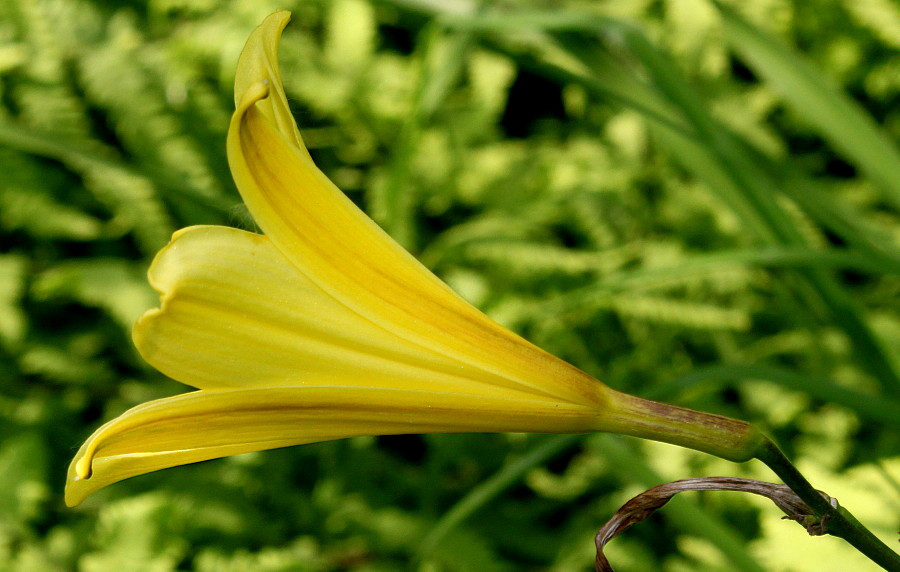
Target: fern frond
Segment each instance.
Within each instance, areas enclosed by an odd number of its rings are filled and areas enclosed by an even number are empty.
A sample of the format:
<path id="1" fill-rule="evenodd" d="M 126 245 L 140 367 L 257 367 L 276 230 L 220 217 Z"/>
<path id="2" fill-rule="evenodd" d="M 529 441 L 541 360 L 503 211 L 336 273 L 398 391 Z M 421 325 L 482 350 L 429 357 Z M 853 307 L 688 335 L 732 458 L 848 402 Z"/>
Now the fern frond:
<path id="1" fill-rule="evenodd" d="M 82 351 L 85 340 L 76 338 L 67 340 L 54 339 L 51 343 L 31 343 L 21 354 L 18 365 L 23 373 L 69 384 L 90 384 L 95 387 L 117 378 L 116 374 L 105 361 L 97 359 L 90 353 L 86 354 Z"/>
<path id="2" fill-rule="evenodd" d="M 122 232 L 134 231 L 138 244 L 144 254 L 151 254 L 163 246 L 169 239 L 175 227 L 159 196 L 156 186 L 149 180 L 133 172 L 105 163 L 84 164 L 81 170 L 85 187 L 112 210 L 114 217 L 111 221 L 112 230 L 118 229 Z"/>
<path id="3" fill-rule="evenodd" d="M 171 220 L 153 182 L 115 159 L 108 158 L 111 150 L 92 141 L 66 140 L 58 136 L 28 131 L 18 126 L 0 124 L 0 143 L 28 152 L 60 161 L 74 173 L 80 176 L 85 186 L 99 202 L 107 206 L 114 217 L 109 231 L 123 233 L 135 230 L 138 244 L 146 255 L 151 255 L 167 241 L 174 229 L 174 224 Z"/>
<path id="4" fill-rule="evenodd" d="M 216 201 L 222 197 L 221 185 L 211 171 L 204 155 L 191 139 L 185 136 L 182 122 L 167 103 L 167 83 L 162 54 L 152 45 L 142 45 L 140 33 L 130 20 L 121 15 L 110 23 L 106 40 L 84 55 L 78 63 L 78 77 L 91 104 L 98 106 L 107 112 L 112 127 L 126 153 L 134 157 L 144 171 L 162 188 L 171 188 L 177 179 L 185 192 L 207 201 Z"/>
<path id="5" fill-rule="evenodd" d="M 25 287 L 26 274 L 28 266 L 24 256 L 17 254 L 5 254 L 0 256 L 0 342 L 5 347 L 11 349 L 21 341 L 26 330 L 27 317 L 20 303 Z"/>
<path id="6" fill-rule="evenodd" d="M 554 274 L 570 275 L 595 274 L 604 274 L 619 269 L 634 257 L 627 247 L 595 252 L 577 250 L 549 244 L 511 241 L 479 241 L 467 244 L 462 250 L 461 256 L 463 260 L 475 264 L 491 267 L 492 271 L 501 273 L 510 272 L 518 276 L 531 279 Z"/>
<path id="7" fill-rule="evenodd" d="M 609 306 L 622 318 L 671 325 L 683 328 L 695 329 L 745 331 L 750 328 L 752 321 L 750 313 L 746 309 L 722 307 L 718 305 L 661 297 L 623 295 L 610 297 Z"/>
<path id="8" fill-rule="evenodd" d="M 120 259 L 104 258 L 94 258 L 82 260 L 71 260 L 60 263 L 40 273 L 36 278 L 32 287 L 33 296 L 38 299 L 65 298 L 73 300 L 86 306 L 104 310 L 128 332 L 135 320 L 148 308 L 153 306 L 159 298 L 147 283 L 144 266 Z"/>
<path id="9" fill-rule="evenodd" d="M 4 179 L 0 184 L 0 228 L 9 231 L 23 231 L 33 237 L 41 239 L 53 239 L 58 238 L 84 241 L 99 238 L 104 226 L 100 220 L 72 204 L 67 204 L 53 195 L 53 190 L 66 183 L 61 177 L 50 177 L 30 156 L 0 148 L 0 158 Z"/>

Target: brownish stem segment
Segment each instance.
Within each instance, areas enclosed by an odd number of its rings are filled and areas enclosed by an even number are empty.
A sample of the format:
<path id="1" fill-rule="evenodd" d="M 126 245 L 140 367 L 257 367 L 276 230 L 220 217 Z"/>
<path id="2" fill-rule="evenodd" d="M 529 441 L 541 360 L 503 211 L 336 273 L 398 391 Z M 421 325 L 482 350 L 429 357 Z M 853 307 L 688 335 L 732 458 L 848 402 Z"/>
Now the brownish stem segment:
<path id="1" fill-rule="evenodd" d="M 613 392 L 610 402 L 611 415 L 603 420 L 608 424 L 601 430 L 669 443 L 708 453 L 735 462 L 743 462 L 752 459 L 767 440 L 763 434 L 746 422 L 722 416 L 689 409 L 661 402 L 657 402 L 618 392 Z"/>

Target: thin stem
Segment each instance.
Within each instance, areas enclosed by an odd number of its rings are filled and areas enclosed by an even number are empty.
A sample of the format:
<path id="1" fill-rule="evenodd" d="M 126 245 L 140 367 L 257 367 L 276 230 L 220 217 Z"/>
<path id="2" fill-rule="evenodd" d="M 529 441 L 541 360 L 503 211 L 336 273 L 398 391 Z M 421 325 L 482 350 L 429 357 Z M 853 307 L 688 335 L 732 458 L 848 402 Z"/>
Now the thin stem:
<path id="1" fill-rule="evenodd" d="M 790 489 L 810 507 L 813 522 L 832 535 L 842 538 L 874 562 L 890 572 L 900 572 L 900 556 L 875 536 L 834 500 L 817 491 L 795 467 L 771 440 L 746 422 L 645 399 L 617 392 L 608 394 L 607 412 L 600 430 L 657 440 L 705 452 L 736 462 L 759 459 L 775 472 Z"/>
<path id="2" fill-rule="evenodd" d="M 900 572 L 900 556 L 886 545 L 859 522 L 848 510 L 833 503 L 813 487 L 770 439 L 764 444 L 755 457 L 764 463 L 810 507 L 818 518 L 823 520 L 829 534 L 842 538 L 874 562 L 890 572 Z"/>

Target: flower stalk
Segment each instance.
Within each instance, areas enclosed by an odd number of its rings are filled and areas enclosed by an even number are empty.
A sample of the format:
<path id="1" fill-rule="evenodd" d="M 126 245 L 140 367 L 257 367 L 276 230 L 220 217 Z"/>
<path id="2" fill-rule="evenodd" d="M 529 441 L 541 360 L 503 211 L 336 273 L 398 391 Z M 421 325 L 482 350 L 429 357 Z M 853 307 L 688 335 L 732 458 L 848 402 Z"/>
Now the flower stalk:
<path id="1" fill-rule="evenodd" d="M 824 496 L 811 485 L 777 446 L 774 442 L 766 438 L 754 456 L 765 464 L 815 512 L 814 516 L 821 524 L 827 533 L 843 539 L 875 563 L 890 572 L 900 572 L 900 555 L 885 544 L 834 499 Z"/>

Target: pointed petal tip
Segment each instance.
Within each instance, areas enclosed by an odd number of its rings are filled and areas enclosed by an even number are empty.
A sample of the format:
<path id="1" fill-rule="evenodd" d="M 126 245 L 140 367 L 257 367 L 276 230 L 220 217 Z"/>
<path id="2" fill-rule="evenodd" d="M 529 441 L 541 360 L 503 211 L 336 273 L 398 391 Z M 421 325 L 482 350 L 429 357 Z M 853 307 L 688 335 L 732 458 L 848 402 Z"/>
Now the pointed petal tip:
<path id="1" fill-rule="evenodd" d="M 83 493 L 78 486 L 79 477 L 69 478 L 65 486 L 64 501 L 66 506 L 70 508 L 76 507 L 83 503 L 89 493 Z"/>
<path id="2" fill-rule="evenodd" d="M 71 462 L 67 471 L 64 495 L 64 501 L 67 507 L 74 507 L 80 505 L 94 489 L 90 487 L 89 481 L 91 474 L 91 460 L 84 453 L 87 442 L 76 455 Z"/>
<path id="3" fill-rule="evenodd" d="M 237 105 L 235 115 L 241 117 L 246 110 L 255 103 L 268 97 L 270 87 L 270 83 L 269 79 L 264 79 L 248 86 L 241 96 L 240 100 Z"/>

